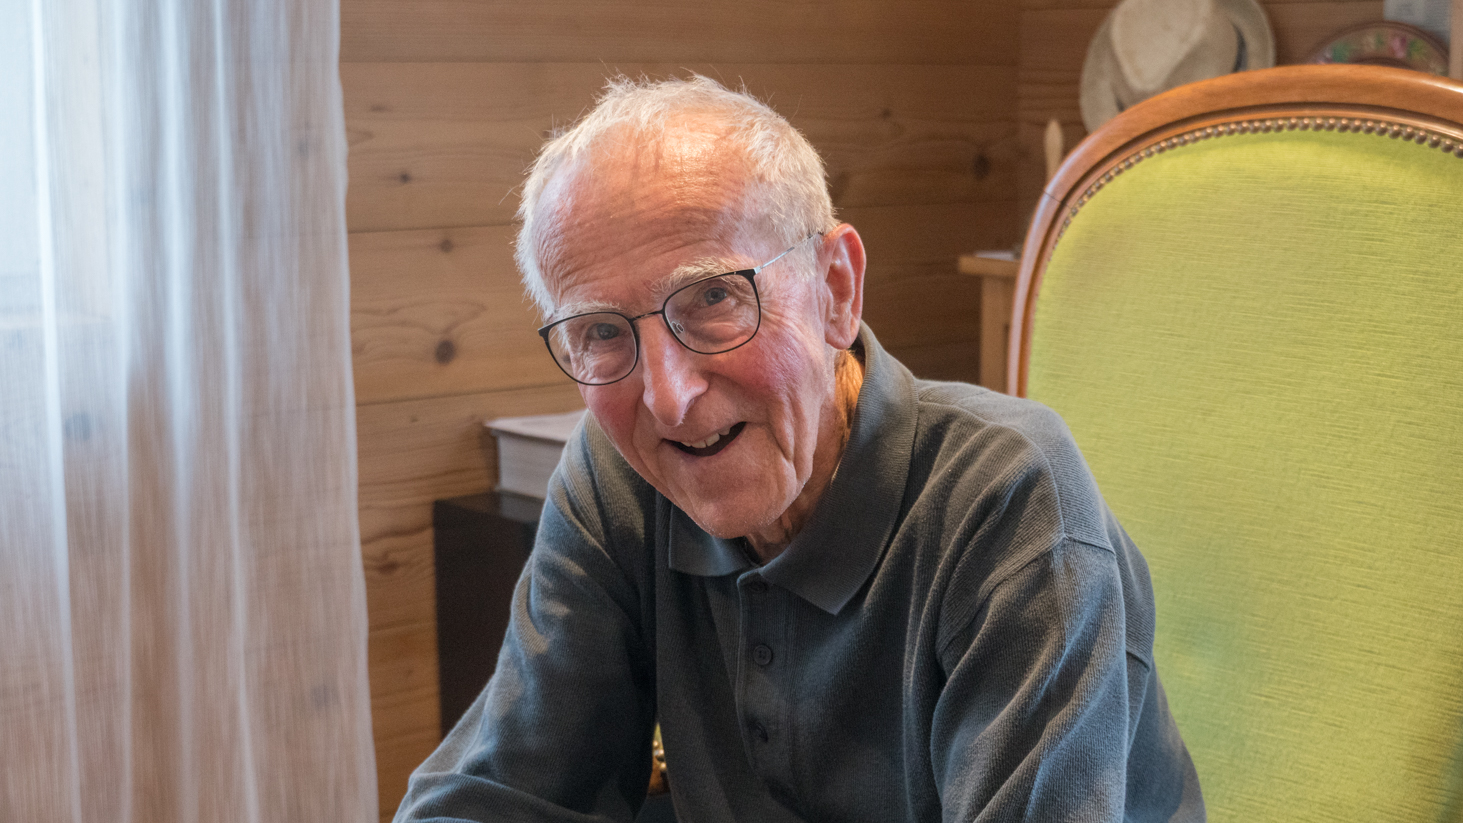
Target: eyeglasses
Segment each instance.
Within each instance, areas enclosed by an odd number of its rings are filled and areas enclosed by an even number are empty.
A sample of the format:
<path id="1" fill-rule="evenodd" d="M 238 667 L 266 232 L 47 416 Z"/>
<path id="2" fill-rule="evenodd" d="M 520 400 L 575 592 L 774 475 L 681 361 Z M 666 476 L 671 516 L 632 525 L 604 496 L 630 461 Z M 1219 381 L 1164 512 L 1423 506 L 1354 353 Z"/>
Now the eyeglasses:
<path id="1" fill-rule="evenodd" d="M 753 277 L 816 235 L 816 231 L 758 267 L 703 278 L 680 288 L 666 297 L 661 309 L 631 317 L 618 312 L 604 311 L 579 314 L 548 324 L 538 330 L 558 367 L 570 378 L 584 385 L 606 385 L 626 378 L 638 363 L 640 344 L 635 321 L 658 313 L 674 338 L 689 351 L 708 355 L 728 352 L 749 342 L 761 326 L 760 296 Z"/>

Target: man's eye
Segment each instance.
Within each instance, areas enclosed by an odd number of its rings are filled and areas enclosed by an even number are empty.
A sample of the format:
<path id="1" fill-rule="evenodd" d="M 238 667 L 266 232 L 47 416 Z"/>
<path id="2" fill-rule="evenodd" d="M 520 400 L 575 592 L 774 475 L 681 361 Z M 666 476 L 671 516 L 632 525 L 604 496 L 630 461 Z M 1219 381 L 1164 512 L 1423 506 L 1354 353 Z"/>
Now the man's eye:
<path id="1" fill-rule="evenodd" d="M 620 335 L 621 331 L 617 325 L 610 323 L 595 323 L 589 330 L 588 338 L 593 342 L 600 342 L 614 339 Z"/>
<path id="2" fill-rule="evenodd" d="M 725 286 L 717 285 L 708 287 L 702 292 L 702 303 L 707 306 L 714 305 L 723 301 L 728 297 L 728 291 Z"/>

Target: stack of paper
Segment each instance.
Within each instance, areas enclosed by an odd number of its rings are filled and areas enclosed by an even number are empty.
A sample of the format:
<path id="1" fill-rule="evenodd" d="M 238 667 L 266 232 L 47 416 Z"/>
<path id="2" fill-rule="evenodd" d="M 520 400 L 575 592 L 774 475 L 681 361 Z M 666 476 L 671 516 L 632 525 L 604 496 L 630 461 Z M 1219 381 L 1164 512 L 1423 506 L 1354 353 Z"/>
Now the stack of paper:
<path id="1" fill-rule="evenodd" d="M 550 476 L 560 461 L 565 444 L 584 414 L 585 409 L 566 413 L 503 418 L 487 421 L 485 425 L 496 438 L 498 449 L 499 479 L 498 490 L 532 496 L 542 499 L 546 497 Z"/>

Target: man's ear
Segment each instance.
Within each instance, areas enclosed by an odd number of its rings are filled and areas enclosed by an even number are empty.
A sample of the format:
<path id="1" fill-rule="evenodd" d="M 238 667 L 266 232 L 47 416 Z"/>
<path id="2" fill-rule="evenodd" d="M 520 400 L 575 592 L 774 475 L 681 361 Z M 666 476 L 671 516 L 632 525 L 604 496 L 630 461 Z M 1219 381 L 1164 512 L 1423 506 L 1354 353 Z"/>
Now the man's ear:
<path id="1" fill-rule="evenodd" d="M 824 314 L 826 343 L 835 348 L 844 349 L 851 347 L 857 337 L 862 313 L 865 251 L 860 237 L 852 225 L 844 223 L 824 235 L 819 253 L 819 260 L 828 299 Z"/>

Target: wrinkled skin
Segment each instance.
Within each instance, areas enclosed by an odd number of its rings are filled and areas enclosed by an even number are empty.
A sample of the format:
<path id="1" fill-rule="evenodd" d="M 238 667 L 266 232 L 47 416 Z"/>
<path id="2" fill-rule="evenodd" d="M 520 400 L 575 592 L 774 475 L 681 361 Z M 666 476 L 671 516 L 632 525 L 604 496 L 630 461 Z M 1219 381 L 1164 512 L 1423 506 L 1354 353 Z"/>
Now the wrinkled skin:
<path id="1" fill-rule="evenodd" d="M 640 361 L 630 376 L 612 385 L 579 387 L 588 407 L 629 465 L 706 531 L 721 538 L 746 537 L 763 561 L 778 554 L 800 527 L 830 480 L 846 438 L 848 410 L 839 407 L 834 388 L 834 355 L 855 341 L 861 312 L 864 253 L 857 233 L 846 224 L 807 243 L 817 251 L 814 276 L 799 276 L 797 266 L 808 266 L 806 249 L 777 261 L 756 277 L 764 312 L 757 335 L 739 350 L 704 356 L 681 347 L 657 315 L 637 321 L 641 342 Z M 546 267 L 557 319 L 580 311 L 612 307 L 632 316 L 660 308 L 672 274 L 690 269 L 708 274 L 756 267 L 786 248 L 764 220 L 741 216 L 743 164 L 723 148 L 717 123 L 692 121 L 654 146 L 627 140 L 554 177 L 542 200 L 563 244 Z M 715 454 L 696 457 L 675 444 L 701 444 L 726 431 Z"/>

